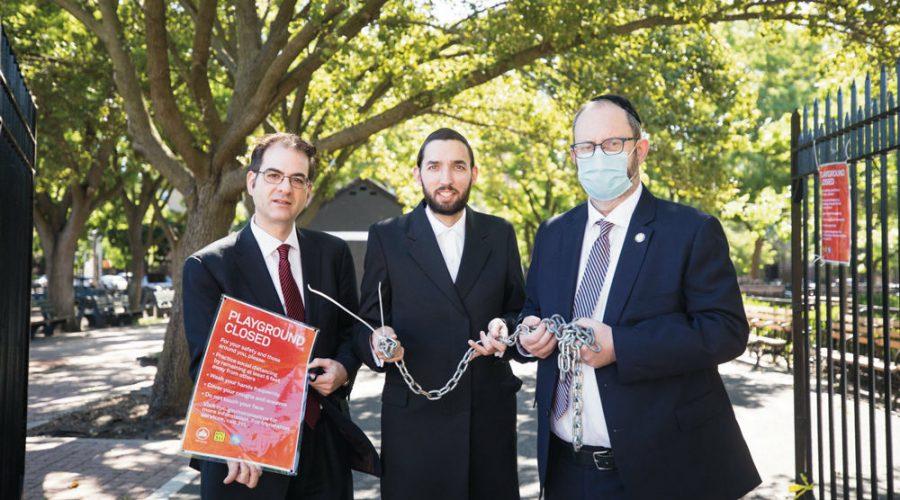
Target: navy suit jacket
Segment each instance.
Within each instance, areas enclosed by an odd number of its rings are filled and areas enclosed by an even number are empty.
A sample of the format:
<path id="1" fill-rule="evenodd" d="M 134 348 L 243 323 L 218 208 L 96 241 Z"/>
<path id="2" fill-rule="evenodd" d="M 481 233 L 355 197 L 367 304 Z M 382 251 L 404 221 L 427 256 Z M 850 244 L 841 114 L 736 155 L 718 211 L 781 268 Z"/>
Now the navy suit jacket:
<path id="1" fill-rule="evenodd" d="M 611 286 L 603 323 L 611 325 L 617 362 L 594 371 L 619 472 L 630 498 L 734 499 L 746 494 L 761 482 L 739 428 L 716 365 L 732 360 L 745 350 L 749 329 L 723 229 L 715 218 L 688 207 L 657 199 L 645 187 L 631 219 Z M 588 208 L 586 203 L 544 222 L 537 232 L 526 287 L 527 300 L 520 318 L 530 315 L 547 318 L 556 313 L 571 321 Z M 559 374 L 556 353 L 539 362 L 536 393 L 538 412 L 538 457 L 541 485 L 546 484 L 551 410 Z"/>

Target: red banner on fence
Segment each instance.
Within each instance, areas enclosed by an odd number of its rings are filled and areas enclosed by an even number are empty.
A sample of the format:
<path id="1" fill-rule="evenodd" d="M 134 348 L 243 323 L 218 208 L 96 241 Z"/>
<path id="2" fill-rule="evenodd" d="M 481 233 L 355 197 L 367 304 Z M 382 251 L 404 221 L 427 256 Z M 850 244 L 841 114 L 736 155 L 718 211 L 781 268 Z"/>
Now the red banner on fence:
<path id="1" fill-rule="evenodd" d="M 821 237 L 822 259 L 826 262 L 840 264 L 849 264 L 851 240 L 850 215 L 850 198 L 848 166 L 846 162 L 824 164 L 819 166 L 819 177 L 821 208 Z"/>
<path id="2" fill-rule="evenodd" d="M 182 451 L 202 458 L 243 460 L 258 464 L 272 471 L 295 475 L 298 467 L 298 449 L 308 387 L 307 371 L 317 331 L 309 326 L 223 295 L 210 336 L 188 413 L 182 439 Z"/>

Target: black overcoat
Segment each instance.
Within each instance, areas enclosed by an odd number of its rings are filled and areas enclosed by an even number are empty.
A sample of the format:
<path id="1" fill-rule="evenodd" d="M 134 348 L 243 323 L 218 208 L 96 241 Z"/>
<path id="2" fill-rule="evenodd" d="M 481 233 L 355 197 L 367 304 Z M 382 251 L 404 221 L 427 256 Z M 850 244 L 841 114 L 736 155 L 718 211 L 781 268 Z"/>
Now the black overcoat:
<path id="1" fill-rule="evenodd" d="M 370 228 L 361 296 L 361 316 L 371 324 L 380 325 L 377 284 L 381 283 L 386 325 L 393 327 L 406 351 L 405 360 L 410 373 L 426 389 L 441 388 L 453 374 L 468 346 L 495 316 L 506 320 L 511 329 L 524 300 L 523 275 L 513 226 L 502 219 L 467 209 L 464 247 L 456 282 L 452 281 L 422 203 L 410 213 L 374 225 Z M 511 371 L 509 350 L 504 360 L 493 356 L 475 358 L 456 389 L 436 402 L 410 392 L 394 364 L 387 364 L 382 398 L 382 494 L 384 499 L 518 499 L 516 436 L 516 394 L 522 383 Z M 357 353 L 371 367 L 378 370 L 369 347 L 369 330 L 361 326 L 357 331 Z"/>

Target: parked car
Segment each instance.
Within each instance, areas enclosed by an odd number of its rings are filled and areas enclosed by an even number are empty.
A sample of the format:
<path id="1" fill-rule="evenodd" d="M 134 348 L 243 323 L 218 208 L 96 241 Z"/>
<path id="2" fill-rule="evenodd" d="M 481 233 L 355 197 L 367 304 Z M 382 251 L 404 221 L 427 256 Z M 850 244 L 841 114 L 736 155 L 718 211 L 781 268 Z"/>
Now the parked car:
<path id="1" fill-rule="evenodd" d="M 120 291 L 126 291 L 128 287 L 128 279 L 126 273 L 121 273 L 115 274 L 104 275 L 100 277 L 100 284 L 105 288 L 109 290 Z"/>
<path id="2" fill-rule="evenodd" d="M 142 281 L 142 298 L 141 302 L 143 310 L 149 314 L 157 317 L 170 314 L 171 309 L 174 298 L 174 289 L 172 283 L 171 277 L 158 273 L 148 273 Z"/>

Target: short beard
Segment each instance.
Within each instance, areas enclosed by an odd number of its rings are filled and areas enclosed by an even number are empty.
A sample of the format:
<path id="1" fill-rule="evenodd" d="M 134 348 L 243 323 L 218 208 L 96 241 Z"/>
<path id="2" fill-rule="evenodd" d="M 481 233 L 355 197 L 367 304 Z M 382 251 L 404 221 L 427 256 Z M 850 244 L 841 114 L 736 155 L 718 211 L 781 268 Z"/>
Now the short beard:
<path id="1" fill-rule="evenodd" d="M 466 207 L 468 200 L 472 183 L 470 179 L 469 184 L 464 191 L 460 192 L 460 196 L 456 201 L 449 205 L 442 205 L 429 194 L 423 183 L 422 184 L 422 191 L 428 206 L 435 213 L 448 216 L 457 214 Z"/>

